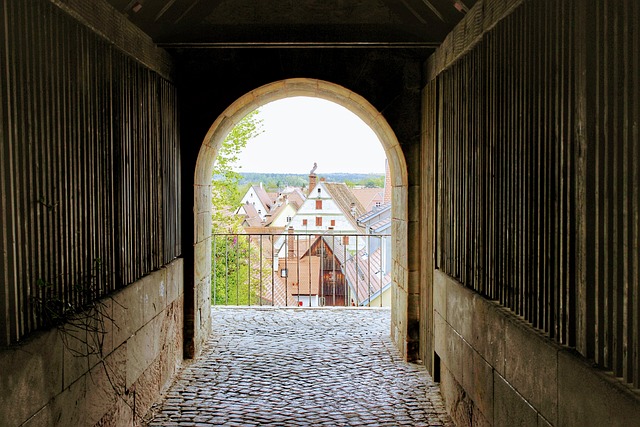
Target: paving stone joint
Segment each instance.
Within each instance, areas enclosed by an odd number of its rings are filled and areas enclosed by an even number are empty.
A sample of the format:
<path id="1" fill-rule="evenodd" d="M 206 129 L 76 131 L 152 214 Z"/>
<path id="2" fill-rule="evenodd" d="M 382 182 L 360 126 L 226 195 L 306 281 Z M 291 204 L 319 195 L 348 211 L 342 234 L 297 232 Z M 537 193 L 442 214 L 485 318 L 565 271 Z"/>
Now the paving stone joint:
<path id="1" fill-rule="evenodd" d="M 404 362 L 389 338 L 390 310 L 345 309 L 335 310 L 223 308 L 212 308 L 212 333 L 200 358 L 184 366 L 160 402 L 154 404 L 146 418 L 150 427 L 182 426 L 411 426 L 454 426 L 444 408 L 439 389 L 423 366 Z"/>

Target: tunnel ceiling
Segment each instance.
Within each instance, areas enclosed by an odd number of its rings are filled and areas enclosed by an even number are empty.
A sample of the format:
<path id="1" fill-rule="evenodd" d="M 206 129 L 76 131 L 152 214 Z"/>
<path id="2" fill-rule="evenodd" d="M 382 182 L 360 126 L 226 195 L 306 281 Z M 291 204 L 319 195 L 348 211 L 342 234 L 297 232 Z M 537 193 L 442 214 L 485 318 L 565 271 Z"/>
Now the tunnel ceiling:
<path id="1" fill-rule="evenodd" d="M 327 45 L 358 44 L 411 46 L 429 48 L 437 47 L 476 0 L 206 0 L 108 0 L 110 4 L 150 36 L 157 43 L 166 47 L 176 47 L 230 45 L 246 46 L 270 44 L 279 45 Z"/>

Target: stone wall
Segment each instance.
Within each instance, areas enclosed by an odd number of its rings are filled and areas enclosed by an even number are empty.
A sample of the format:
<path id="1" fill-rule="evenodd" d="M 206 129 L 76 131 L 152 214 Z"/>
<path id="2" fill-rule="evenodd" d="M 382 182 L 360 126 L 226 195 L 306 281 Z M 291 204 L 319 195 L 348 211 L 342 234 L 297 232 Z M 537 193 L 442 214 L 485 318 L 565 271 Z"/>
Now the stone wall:
<path id="1" fill-rule="evenodd" d="M 640 397 L 610 375 L 595 369 L 583 358 L 568 348 L 555 344 L 503 307 L 482 297 L 437 270 L 434 277 L 435 352 L 439 361 L 441 389 L 447 408 L 457 425 L 536 426 L 560 425 L 565 426 L 633 426 L 640 418 Z"/>
<path id="2" fill-rule="evenodd" d="M 97 333 L 81 331 L 76 322 L 35 334 L 24 342 L 0 351 L 0 417 L 3 426 L 88 426 L 95 425 L 114 426 L 139 425 L 151 405 L 168 385 L 182 360 L 183 312 L 183 259 L 178 259 L 101 301 L 101 315 L 93 315 L 90 323 L 100 323 Z"/>
<path id="3" fill-rule="evenodd" d="M 638 151 L 638 139 L 632 136 L 632 116 L 637 117 L 637 107 L 626 94 L 638 92 L 637 50 L 609 49 L 613 45 L 639 46 L 639 35 L 626 29 L 638 26 L 638 3 L 625 1 L 479 0 L 425 65 L 426 84 L 423 90 L 423 281 L 425 322 L 421 325 L 421 354 L 430 371 L 440 380 L 446 406 L 459 425 L 635 425 L 640 416 L 637 266 L 627 260 L 638 260 L 638 248 L 619 242 L 637 240 L 636 220 L 638 187 L 626 183 L 637 181 L 637 173 L 623 161 Z"/>

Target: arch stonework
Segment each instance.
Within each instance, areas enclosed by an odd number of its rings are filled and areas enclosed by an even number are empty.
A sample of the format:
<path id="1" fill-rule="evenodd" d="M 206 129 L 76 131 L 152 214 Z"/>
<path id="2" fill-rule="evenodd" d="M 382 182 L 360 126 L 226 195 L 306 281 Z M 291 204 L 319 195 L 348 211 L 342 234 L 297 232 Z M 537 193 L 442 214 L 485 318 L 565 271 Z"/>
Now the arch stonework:
<path id="1" fill-rule="evenodd" d="M 389 163 L 393 191 L 392 216 L 393 263 L 392 272 L 392 322 L 391 329 L 392 339 L 406 357 L 407 327 L 407 293 L 398 291 L 407 289 L 408 201 L 408 174 L 404 155 L 394 131 L 380 112 L 375 109 L 365 98 L 339 85 L 315 79 L 297 78 L 283 80 L 268 84 L 246 93 L 230 105 L 212 124 L 204 139 L 198 156 L 194 178 L 194 284 L 195 306 L 193 322 L 196 354 L 206 339 L 211 326 L 210 310 L 211 256 L 211 178 L 215 159 L 219 148 L 227 134 L 248 113 L 270 102 L 290 97 L 301 96 L 321 98 L 343 106 L 355 114 L 371 128 L 381 142 Z"/>

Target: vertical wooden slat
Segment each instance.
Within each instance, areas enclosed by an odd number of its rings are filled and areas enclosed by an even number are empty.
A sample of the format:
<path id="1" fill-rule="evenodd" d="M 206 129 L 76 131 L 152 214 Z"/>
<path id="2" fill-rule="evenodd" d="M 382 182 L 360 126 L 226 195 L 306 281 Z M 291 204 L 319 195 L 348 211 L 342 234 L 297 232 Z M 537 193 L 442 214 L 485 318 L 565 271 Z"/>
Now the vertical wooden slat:
<path id="1" fill-rule="evenodd" d="M 96 297 L 104 295 L 135 280 L 180 255 L 179 193 L 180 181 L 176 96 L 173 85 L 122 53 L 48 1 L 1 0 L 0 5 L 0 91 L 3 102 L 0 106 L 0 234 L 0 279 L 3 284 L 0 300 L 0 345 L 11 344 L 42 325 L 43 318 L 34 310 L 33 298 L 44 298 L 45 294 L 37 285 L 37 279 L 48 280 L 53 286 L 50 291 L 55 297 L 79 307 L 89 302 L 88 289 L 78 290 L 77 285 L 86 287 L 96 259 L 102 259 L 105 276 L 97 281 Z"/>
<path id="2" fill-rule="evenodd" d="M 638 226 L 640 188 L 638 159 L 638 72 L 638 3 L 630 0 L 617 1 L 561 2 L 525 2 L 487 33 L 478 44 L 443 70 L 434 80 L 440 96 L 434 121 L 440 124 L 437 154 L 437 268 L 487 297 L 498 301 L 558 342 L 573 347 L 637 388 L 640 377 L 640 319 Z M 482 82 L 481 96 L 475 90 L 476 79 Z"/>

